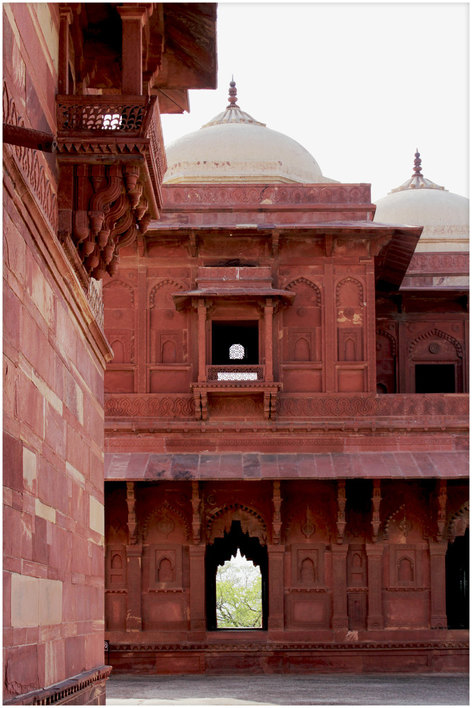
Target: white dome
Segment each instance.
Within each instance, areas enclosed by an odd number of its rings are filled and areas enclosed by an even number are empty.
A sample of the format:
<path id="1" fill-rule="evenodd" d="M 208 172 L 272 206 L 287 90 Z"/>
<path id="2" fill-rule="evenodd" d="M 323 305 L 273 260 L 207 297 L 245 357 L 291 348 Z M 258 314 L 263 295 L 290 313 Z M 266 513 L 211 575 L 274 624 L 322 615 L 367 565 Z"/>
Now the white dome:
<path id="1" fill-rule="evenodd" d="M 236 91 L 231 81 L 230 96 L 230 103 L 226 110 L 201 128 L 175 141 L 165 149 L 168 168 L 164 178 L 164 184 L 178 183 L 271 182 L 321 183 L 335 181 L 323 176 L 320 167 L 310 153 L 297 142 L 288 136 L 268 128 L 262 123 L 255 120 L 236 105 Z"/>
<path id="2" fill-rule="evenodd" d="M 410 180 L 377 201 L 374 221 L 386 224 L 397 224 L 419 226 L 425 226 L 415 251 L 417 252 L 469 251 L 469 199 L 450 192 L 423 177 L 421 173 L 419 154 L 416 152 L 415 173 Z"/>

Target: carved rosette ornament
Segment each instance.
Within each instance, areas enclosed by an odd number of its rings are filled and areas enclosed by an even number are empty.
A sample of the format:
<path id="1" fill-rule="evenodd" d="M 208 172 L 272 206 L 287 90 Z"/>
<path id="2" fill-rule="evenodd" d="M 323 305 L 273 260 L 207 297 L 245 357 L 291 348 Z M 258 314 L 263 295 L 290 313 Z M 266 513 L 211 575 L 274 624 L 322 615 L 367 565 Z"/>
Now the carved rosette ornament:
<path id="1" fill-rule="evenodd" d="M 60 170 L 59 208 L 59 235 L 63 242 L 71 239 L 86 274 L 100 281 L 106 273 L 114 275 L 118 263 L 120 249 L 134 243 L 139 233 L 145 235 L 152 218 L 157 218 L 161 204 L 161 185 L 166 166 L 159 121 L 157 98 L 144 96 L 132 97 L 121 96 L 119 101 L 112 96 L 57 96 L 57 118 L 58 122 L 57 151 Z"/>

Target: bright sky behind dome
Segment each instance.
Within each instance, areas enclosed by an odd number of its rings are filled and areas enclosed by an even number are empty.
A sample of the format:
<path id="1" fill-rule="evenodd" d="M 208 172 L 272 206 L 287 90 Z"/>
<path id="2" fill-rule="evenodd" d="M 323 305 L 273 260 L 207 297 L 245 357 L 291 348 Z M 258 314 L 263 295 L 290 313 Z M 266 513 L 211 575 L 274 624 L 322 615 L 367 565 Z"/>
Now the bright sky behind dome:
<path id="1" fill-rule="evenodd" d="M 258 120 L 298 141 L 313 155 L 325 176 L 343 182 L 366 182 L 372 184 L 372 197 L 375 201 L 409 178 L 413 170 L 414 153 L 417 147 L 421 154 L 423 175 L 449 190 L 468 197 L 469 183 L 469 85 L 468 66 L 469 3 L 389 3 L 375 2 L 285 3 L 219 2 L 217 25 L 218 89 L 190 91 L 190 114 L 162 116 L 165 145 L 199 128 L 226 107 L 229 83 L 233 74 L 237 85 L 239 107 Z"/>

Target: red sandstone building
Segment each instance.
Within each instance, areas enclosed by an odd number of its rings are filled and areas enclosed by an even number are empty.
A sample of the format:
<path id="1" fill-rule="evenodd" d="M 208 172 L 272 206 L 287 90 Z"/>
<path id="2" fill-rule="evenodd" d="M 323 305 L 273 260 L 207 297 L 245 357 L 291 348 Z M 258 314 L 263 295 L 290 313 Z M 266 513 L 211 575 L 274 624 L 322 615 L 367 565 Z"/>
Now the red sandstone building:
<path id="1" fill-rule="evenodd" d="M 158 218 L 161 207 L 161 181 L 166 168 L 159 114 L 188 109 L 187 89 L 216 87 L 216 6 L 212 4 L 109 3 L 35 4 L 3 4 L 4 212 L 3 232 L 4 374 L 3 500 L 4 504 L 4 684 L 4 700 L 19 703 L 103 703 L 105 682 L 110 670 L 104 659 L 103 370 L 114 354 L 104 334 L 101 279 L 114 274 L 120 248 L 145 234 L 150 220 Z"/>
<path id="2" fill-rule="evenodd" d="M 324 176 L 313 157 L 294 141 L 267 128 L 239 109 L 233 85 L 228 108 L 203 128 L 170 146 L 165 157 L 158 114 L 187 109 L 187 89 L 215 86 L 215 4 L 4 5 L 4 529 L 4 696 L 11 702 L 102 703 L 108 670 L 159 673 L 254 671 L 462 671 L 467 669 L 468 496 L 467 473 L 467 202 L 423 177 L 418 154 L 412 179 L 373 206 L 368 184 L 341 184 Z M 261 569 L 263 618 L 261 630 L 221 630 L 216 626 L 215 569 L 238 549 Z"/>
<path id="3" fill-rule="evenodd" d="M 264 126 L 239 108 L 232 82 L 228 108 L 209 123 L 168 147 L 161 216 L 134 245 L 122 250 L 117 276 L 104 286 L 105 332 L 115 355 L 105 374 L 106 633 L 109 662 L 116 670 L 153 673 L 323 671 L 454 671 L 467 669 L 468 492 L 467 487 L 467 199 L 449 193 L 422 176 L 420 156 L 416 154 L 412 179 L 379 202 L 377 219 L 367 184 L 341 184 L 323 176 L 315 160 L 298 143 Z M 238 549 L 261 570 L 263 622 L 260 630 L 222 630 L 216 625 L 215 570 Z"/>

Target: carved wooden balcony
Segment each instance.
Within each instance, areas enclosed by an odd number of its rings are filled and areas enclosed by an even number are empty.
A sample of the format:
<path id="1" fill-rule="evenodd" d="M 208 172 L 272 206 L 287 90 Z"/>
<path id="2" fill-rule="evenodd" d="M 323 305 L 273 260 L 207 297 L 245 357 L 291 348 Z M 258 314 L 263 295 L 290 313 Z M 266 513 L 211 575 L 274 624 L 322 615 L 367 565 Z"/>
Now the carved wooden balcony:
<path id="1" fill-rule="evenodd" d="M 208 394 L 231 394 L 241 395 L 251 393 L 262 394 L 264 415 L 266 419 L 275 418 L 276 414 L 278 393 L 282 386 L 280 382 L 266 381 L 265 374 L 265 367 L 261 365 L 210 365 L 206 367 L 206 381 L 193 382 L 191 386 L 194 398 L 196 420 L 208 420 Z"/>
<path id="2" fill-rule="evenodd" d="M 112 274 L 116 268 L 120 248 L 132 244 L 138 232 L 145 233 L 152 218 L 157 218 L 162 203 L 161 186 L 166 166 L 157 96 L 92 96 L 58 95 L 56 99 L 58 133 L 57 145 L 61 184 L 59 210 L 59 234 L 64 242 L 70 237 L 77 250 L 79 258 L 87 274 L 99 279 L 107 272 Z"/>

